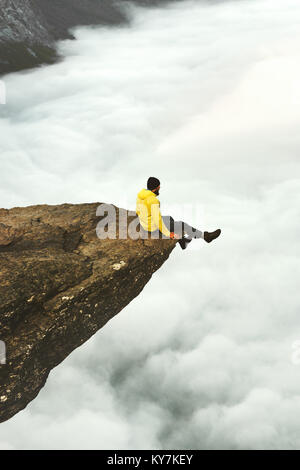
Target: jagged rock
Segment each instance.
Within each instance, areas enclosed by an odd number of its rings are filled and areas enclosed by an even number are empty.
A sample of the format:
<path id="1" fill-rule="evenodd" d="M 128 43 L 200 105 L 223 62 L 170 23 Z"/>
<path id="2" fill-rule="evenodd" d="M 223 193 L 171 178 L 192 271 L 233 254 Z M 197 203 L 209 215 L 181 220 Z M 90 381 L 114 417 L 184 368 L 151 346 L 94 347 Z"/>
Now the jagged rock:
<path id="1" fill-rule="evenodd" d="M 34 399 L 44 385 L 50 371 L 62 361 L 76 348 L 86 341 L 139 294 L 154 273 L 166 260 L 176 245 L 175 241 L 167 239 L 151 240 L 125 238 L 129 225 L 136 217 L 136 213 L 117 208 L 117 239 L 99 239 L 96 233 L 97 224 L 104 219 L 96 215 L 97 203 L 75 205 L 67 204 L 55 206 L 41 205 L 7 210 L 0 208 L 0 341 L 4 341 L 6 346 L 6 364 L 0 365 L 0 422 L 9 419 Z M 124 214 L 128 216 L 128 223 L 124 218 Z"/>
<path id="2" fill-rule="evenodd" d="M 95 25 L 99 24 L 116 25 L 128 21 L 125 11 L 122 7 L 122 2 L 129 0 L 4 0 L 0 0 L 0 75 L 14 71 L 33 67 L 43 63 L 53 63 L 58 59 L 55 47 L 55 41 L 59 39 L 73 38 L 70 28 L 80 25 Z M 131 0 L 135 3 L 148 6 L 172 0 Z"/>
<path id="3" fill-rule="evenodd" d="M 125 21 L 125 15 L 109 0 L 0 0 L 0 74 L 30 68 L 42 63 L 53 63 L 58 59 L 55 47 L 55 39 L 74 38 L 68 29 L 78 25 L 107 24 L 118 24 Z"/>

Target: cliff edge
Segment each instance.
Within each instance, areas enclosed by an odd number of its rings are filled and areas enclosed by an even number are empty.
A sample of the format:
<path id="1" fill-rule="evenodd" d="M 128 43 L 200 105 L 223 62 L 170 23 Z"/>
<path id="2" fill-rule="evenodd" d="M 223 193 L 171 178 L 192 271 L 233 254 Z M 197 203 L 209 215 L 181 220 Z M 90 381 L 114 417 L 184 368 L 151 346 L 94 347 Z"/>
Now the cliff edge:
<path id="1" fill-rule="evenodd" d="M 149 240 L 125 238 L 130 223 L 136 218 L 136 214 L 110 205 L 116 212 L 117 238 L 98 239 L 95 228 L 104 217 L 95 215 L 100 203 L 74 205 L 68 204 L 53 206 L 43 205 L 0 210 L 0 340 L 6 347 L 6 364 L 0 365 L 0 422 L 7 420 L 24 408 L 35 398 L 45 383 L 50 371 L 61 362 L 76 348 L 85 342 L 140 293 L 155 271 L 166 261 L 176 244 L 174 240 Z"/>

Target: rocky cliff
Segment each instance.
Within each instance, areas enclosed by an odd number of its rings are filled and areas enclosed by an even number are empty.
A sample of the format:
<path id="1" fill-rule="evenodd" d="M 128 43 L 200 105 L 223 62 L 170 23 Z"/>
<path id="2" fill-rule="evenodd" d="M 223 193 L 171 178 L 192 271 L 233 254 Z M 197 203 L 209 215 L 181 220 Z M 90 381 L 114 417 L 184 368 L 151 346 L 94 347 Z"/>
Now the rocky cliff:
<path id="1" fill-rule="evenodd" d="M 176 244 L 174 240 L 144 240 L 135 235 L 135 239 L 125 236 L 130 230 L 129 225 L 136 217 L 135 213 L 116 208 L 117 218 L 117 238 L 112 238 L 113 230 L 106 239 L 99 239 L 96 233 L 96 226 L 105 218 L 95 215 L 99 203 L 92 204 L 49 206 L 45 205 L 10 209 L 0 209 L 0 340 L 6 344 L 6 364 L 0 365 L 0 422 L 9 419 L 34 399 L 44 385 L 50 371 L 62 361 L 76 348 L 85 342 L 140 293 L 155 271 L 166 261 Z"/>
<path id="2" fill-rule="evenodd" d="M 30 68 L 42 63 L 53 63 L 57 58 L 55 47 L 55 41 L 59 39 L 72 38 L 70 28 L 79 25 L 93 25 L 98 24 L 115 25 L 127 21 L 125 11 L 122 6 L 126 0 L 0 0 L 0 75 L 14 71 Z M 148 6 L 171 0 L 131 0 L 135 3 Z"/>
<path id="3" fill-rule="evenodd" d="M 0 74 L 32 67 L 42 63 L 52 63 L 58 58 L 55 49 L 55 40 L 73 37 L 68 30 L 75 25 L 98 24 L 116 24 L 125 20 L 124 14 L 116 8 L 111 0 L 0 0 Z"/>

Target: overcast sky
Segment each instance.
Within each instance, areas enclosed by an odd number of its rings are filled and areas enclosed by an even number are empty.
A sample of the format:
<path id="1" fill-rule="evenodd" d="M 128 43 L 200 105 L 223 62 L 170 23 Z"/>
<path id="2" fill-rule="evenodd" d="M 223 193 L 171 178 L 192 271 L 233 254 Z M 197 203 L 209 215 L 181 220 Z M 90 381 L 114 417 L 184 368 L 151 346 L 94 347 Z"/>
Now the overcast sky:
<path id="1" fill-rule="evenodd" d="M 130 9 L 131 25 L 120 28 L 81 28 L 76 30 L 77 41 L 63 41 L 59 46 L 66 59 L 56 65 L 5 77 L 8 104 L 0 109 L 1 206 L 8 207 L 27 204 L 102 201 L 133 209 L 137 191 L 143 187 L 148 176 L 161 178 L 161 211 L 183 218 L 202 229 L 223 228 L 222 237 L 210 246 L 195 240 L 184 253 L 178 247 L 137 298 L 90 340 L 51 372 L 48 382 L 35 401 L 10 421 L 0 425 L 0 449 L 90 449 L 192 449 L 294 449 L 300 447 L 300 366 L 294 342 L 300 340 L 299 307 L 300 173 L 299 169 L 300 133 L 300 5 L 298 0 L 252 0 L 220 2 L 187 1 L 149 10 Z"/>

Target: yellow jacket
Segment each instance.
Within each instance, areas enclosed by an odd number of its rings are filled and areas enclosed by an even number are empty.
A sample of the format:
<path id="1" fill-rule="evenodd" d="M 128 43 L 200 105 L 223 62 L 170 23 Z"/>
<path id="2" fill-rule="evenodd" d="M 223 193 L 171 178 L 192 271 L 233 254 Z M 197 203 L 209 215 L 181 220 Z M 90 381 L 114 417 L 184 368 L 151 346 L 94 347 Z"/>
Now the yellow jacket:
<path id="1" fill-rule="evenodd" d="M 170 232 L 163 222 L 160 211 L 160 202 L 155 194 L 151 191 L 146 189 L 142 189 L 137 195 L 136 208 L 136 212 L 139 217 L 140 223 L 145 230 L 151 232 L 157 230 L 157 229 L 166 236 L 170 238 Z"/>

